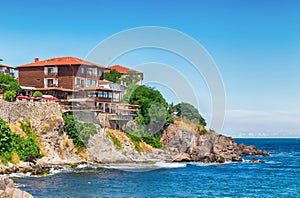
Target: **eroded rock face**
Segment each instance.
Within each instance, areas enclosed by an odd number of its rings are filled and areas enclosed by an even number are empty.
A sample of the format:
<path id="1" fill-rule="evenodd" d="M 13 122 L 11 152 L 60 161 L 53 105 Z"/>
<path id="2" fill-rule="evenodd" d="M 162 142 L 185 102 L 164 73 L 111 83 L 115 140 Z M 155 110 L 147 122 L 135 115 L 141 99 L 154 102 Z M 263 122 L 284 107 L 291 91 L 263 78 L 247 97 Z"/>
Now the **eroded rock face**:
<path id="1" fill-rule="evenodd" d="M 163 150 L 153 148 L 146 144 L 141 143 L 140 147 L 143 147 L 143 152 L 138 152 L 135 147 L 135 146 L 126 135 L 124 132 L 116 131 L 110 131 L 119 141 L 121 145 L 121 148 L 117 148 L 117 147 L 113 141 L 107 134 L 107 130 L 101 129 L 97 134 L 90 138 L 87 148 L 88 160 L 95 163 L 114 163 L 147 162 L 152 162 L 164 160 L 167 161 L 171 161 L 172 159 L 168 153 Z"/>
<path id="2" fill-rule="evenodd" d="M 242 156 L 249 155 L 268 155 L 267 151 L 262 151 L 258 150 L 253 146 L 237 145 L 234 140 L 230 137 L 224 136 L 216 133 L 210 132 L 206 134 L 202 135 L 198 134 L 194 132 L 187 131 L 177 128 L 177 125 L 171 124 L 165 131 L 161 139 L 163 143 L 167 148 L 168 152 L 173 156 L 173 161 L 194 161 L 203 162 L 207 163 L 212 162 L 224 163 L 226 161 L 242 161 Z"/>
<path id="3" fill-rule="evenodd" d="M 269 156 L 269 153 L 267 151 L 263 150 L 259 150 L 254 146 L 253 145 L 249 146 L 242 144 L 240 144 L 238 145 L 240 153 L 243 156 L 254 156 L 256 155 Z"/>
<path id="4" fill-rule="evenodd" d="M 26 192 L 14 187 L 14 182 L 6 176 L 0 175 L 0 197 L 15 198 L 32 198 L 34 197 L 30 194 Z"/>

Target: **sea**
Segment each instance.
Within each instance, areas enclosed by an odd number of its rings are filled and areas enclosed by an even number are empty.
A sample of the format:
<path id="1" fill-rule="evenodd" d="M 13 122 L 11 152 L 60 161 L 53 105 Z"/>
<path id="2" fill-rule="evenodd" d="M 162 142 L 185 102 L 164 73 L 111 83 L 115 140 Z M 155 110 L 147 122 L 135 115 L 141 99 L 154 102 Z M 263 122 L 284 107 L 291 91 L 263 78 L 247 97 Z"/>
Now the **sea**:
<path id="1" fill-rule="evenodd" d="M 254 145 L 260 149 L 267 150 L 271 155 L 267 157 L 258 156 L 244 157 L 243 162 L 235 163 L 228 162 L 223 164 L 185 163 L 174 163 L 160 162 L 153 164 L 121 164 L 97 166 L 82 165 L 75 169 L 64 169 L 47 176 L 39 177 L 34 177 L 18 175 L 11 175 L 12 179 L 16 182 L 17 187 L 30 193 L 35 197 L 116 197 L 228 197 L 300 197 L 300 138 L 242 138 L 234 140 L 238 143 L 243 143 L 247 145 Z M 251 163 L 250 160 L 254 157 L 265 161 L 265 163 Z"/>

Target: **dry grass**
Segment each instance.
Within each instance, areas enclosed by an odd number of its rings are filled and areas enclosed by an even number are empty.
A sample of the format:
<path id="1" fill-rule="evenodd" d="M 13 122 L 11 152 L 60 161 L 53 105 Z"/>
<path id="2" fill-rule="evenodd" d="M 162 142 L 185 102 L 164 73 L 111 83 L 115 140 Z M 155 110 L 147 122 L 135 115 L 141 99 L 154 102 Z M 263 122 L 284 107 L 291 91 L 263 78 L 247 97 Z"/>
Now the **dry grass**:
<path id="1" fill-rule="evenodd" d="M 142 141 L 141 143 L 140 141 L 140 147 L 141 147 L 143 151 L 150 152 L 154 152 L 154 148 L 150 145 Z"/>
<path id="2" fill-rule="evenodd" d="M 15 152 L 12 153 L 11 161 L 13 164 L 17 164 L 20 163 L 20 159 L 17 153 Z"/>
<path id="3" fill-rule="evenodd" d="M 184 130 L 195 133 L 202 135 L 207 133 L 207 131 L 203 125 L 196 123 L 198 122 L 188 120 L 184 118 L 182 119 L 178 119 L 174 121 L 174 124 L 179 128 L 183 130 Z"/>
<path id="4" fill-rule="evenodd" d="M 17 124 L 9 124 L 9 128 L 10 128 L 12 132 L 18 134 L 23 137 L 27 137 L 26 133 L 22 130 L 19 123 Z"/>

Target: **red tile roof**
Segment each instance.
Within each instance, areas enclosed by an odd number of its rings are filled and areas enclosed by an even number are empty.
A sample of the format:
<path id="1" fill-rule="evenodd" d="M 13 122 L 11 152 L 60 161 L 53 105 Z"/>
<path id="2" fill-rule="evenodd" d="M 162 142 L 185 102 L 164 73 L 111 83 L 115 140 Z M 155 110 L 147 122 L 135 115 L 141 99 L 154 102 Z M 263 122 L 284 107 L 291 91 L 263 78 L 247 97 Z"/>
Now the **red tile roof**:
<path id="1" fill-rule="evenodd" d="M 45 60 L 40 60 L 42 61 L 37 60 L 34 62 L 28 64 L 24 64 L 16 67 L 16 68 L 25 67 L 29 67 L 46 66 L 52 66 L 69 65 L 82 65 L 95 66 L 104 68 L 108 68 L 107 67 L 94 63 L 77 58 L 73 57 L 55 57 L 57 58 L 53 58 Z"/>
<path id="2" fill-rule="evenodd" d="M 142 73 L 142 72 L 129 68 L 119 65 L 112 65 L 114 66 L 109 66 L 107 70 L 103 71 L 106 73 L 110 72 L 109 71 L 109 70 L 113 70 L 114 69 L 120 73 L 123 74 L 127 73 L 129 71 L 133 71 L 137 73 Z"/>
<path id="3" fill-rule="evenodd" d="M 12 68 L 14 67 L 6 65 L 4 64 L 0 64 L 0 67 Z"/>

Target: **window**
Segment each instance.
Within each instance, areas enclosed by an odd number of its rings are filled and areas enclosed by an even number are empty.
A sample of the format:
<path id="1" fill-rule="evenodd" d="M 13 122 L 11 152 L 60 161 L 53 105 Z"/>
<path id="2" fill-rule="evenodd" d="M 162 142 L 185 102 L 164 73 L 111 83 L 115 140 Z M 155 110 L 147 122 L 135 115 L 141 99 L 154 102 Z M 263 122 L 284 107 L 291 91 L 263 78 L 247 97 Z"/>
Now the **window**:
<path id="1" fill-rule="evenodd" d="M 81 84 L 82 89 L 84 86 L 84 80 L 82 79 L 80 84 Z"/>
<path id="2" fill-rule="evenodd" d="M 87 68 L 87 74 L 88 76 L 92 76 L 92 69 L 91 68 Z"/>
<path id="3" fill-rule="evenodd" d="M 98 77 L 101 77 L 102 73 L 102 70 L 99 69 L 98 72 Z"/>
<path id="4" fill-rule="evenodd" d="M 85 70 L 84 67 L 81 67 L 81 74 L 84 75 L 85 74 Z"/>
<path id="5" fill-rule="evenodd" d="M 92 80 L 92 86 L 96 86 L 97 81 L 96 80 Z"/>
<path id="6" fill-rule="evenodd" d="M 108 98 L 112 98 L 112 92 L 108 92 Z"/>
<path id="7" fill-rule="evenodd" d="M 87 87 L 88 86 L 91 86 L 91 80 L 88 79 L 86 82 Z"/>
<path id="8" fill-rule="evenodd" d="M 107 92 L 105 90 L 103 93 L 103 97 L 106 98 L 107 98 Z"/>
<path id="9" fill-rule="evenodd" d="M 97 68 L 93 68 L 92 70 L 93 74 L 93 76 L 97 76 Z"/>
<path id="10" fill-rule="evenodd" d="M 48 75 L 51 74 L 57 74 L 58 72 L 58 68 L 56 67 L 44 67 L 44 74 Z"/>

